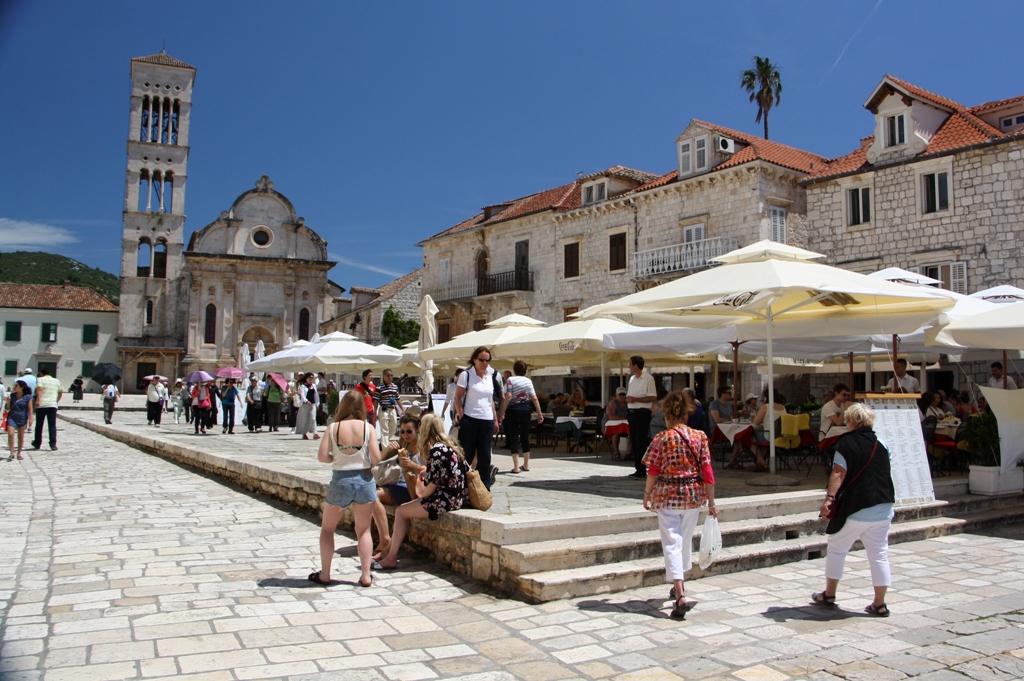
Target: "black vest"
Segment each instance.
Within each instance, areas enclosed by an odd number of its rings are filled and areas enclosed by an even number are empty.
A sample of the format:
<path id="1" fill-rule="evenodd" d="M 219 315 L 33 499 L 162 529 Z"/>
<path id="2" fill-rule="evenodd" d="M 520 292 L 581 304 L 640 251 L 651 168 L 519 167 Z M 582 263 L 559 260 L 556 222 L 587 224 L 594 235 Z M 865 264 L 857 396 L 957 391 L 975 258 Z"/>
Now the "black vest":
<path id="1" fill-rule="evenodd" d="M 836 443 L 835 450 L 845 458 L 847 465 L 847 473 L 837 494 L 838 504 L 835 515 L 829 523 L 825 533 L 832 534 L 841 530 L 849 516 L 863 509 L 885 503 L 895 503 L 894 487 L 891 476 L 889 453 L 885 446 L 879 442 L 873 458 L 870 456 L 877 441 L 876 433 L 870 428 L 862 427 L 842 435 Z"/>

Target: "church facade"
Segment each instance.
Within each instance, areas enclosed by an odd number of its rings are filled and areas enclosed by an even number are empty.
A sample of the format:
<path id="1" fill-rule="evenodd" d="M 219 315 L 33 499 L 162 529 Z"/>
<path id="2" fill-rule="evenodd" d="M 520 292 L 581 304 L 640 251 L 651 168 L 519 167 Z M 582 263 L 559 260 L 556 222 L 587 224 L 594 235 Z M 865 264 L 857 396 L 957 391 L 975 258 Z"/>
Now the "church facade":
<path id="1" fill-rule="evenodd" d="M 124 371 L 123 389 L 128 393 L 140 389 L 142 377 L 153 373 L 175 378 L 200 368 L 212 374 L 220 366 L 237 365 L 244 345 L 251 351 L 262 340 L 269 355 L 292 339 L 308 339 L 331 312 L 331 301 L 343 291 L 326 276 L 335 263 L 327 259 L 327 243 L 298 216 L 290 201 L 264 176 L 215 220 L 192 235 L 185 248 L 184 235 L 189 123 L 195 68 L 163 53 L 131 60 L 132 93 L 122 243 L 121 292 L 118 326 L 118 363 Z"/>

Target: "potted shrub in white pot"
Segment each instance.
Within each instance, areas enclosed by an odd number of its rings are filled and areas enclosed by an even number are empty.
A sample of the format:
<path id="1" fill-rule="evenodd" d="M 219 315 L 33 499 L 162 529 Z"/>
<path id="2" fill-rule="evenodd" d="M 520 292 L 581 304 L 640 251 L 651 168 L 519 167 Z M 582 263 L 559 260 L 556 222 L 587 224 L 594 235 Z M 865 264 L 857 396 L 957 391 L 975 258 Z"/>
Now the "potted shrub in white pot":
<path id="1" fill-rule="evenodd" d="M 970 417 L 965 433 L 970 455 L 969 490 L 971 494 L 988 495 L 1020 494 L 1024 489 L 1024 468 L 1016 466 L 1005 473 L 1001 473 L 1001 465 L 1000 446 L 997 421 L 995 416 L 988 411 L 979 415 Z"/>

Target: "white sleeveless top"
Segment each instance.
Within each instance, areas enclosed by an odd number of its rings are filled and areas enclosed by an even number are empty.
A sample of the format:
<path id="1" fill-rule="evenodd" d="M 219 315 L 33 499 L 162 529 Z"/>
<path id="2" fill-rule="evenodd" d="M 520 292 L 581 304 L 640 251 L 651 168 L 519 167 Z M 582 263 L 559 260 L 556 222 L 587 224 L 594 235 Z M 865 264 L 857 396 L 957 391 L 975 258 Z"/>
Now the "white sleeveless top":
<path id="1" fill-rule="evenodd" d="M 352 453 L 345 453 L 341 449 L 353 449 L 356 445 L 340 445 L 336 442 L 334 433 L 335 431 L 334 424 L 328 428 L 328 433 L 330 448 L 333 459 L 332 470 L 362 470 L 371 468 L 371 461 L 368 447 L 371 431 L 375 433 L 375 429 L 369 428 L 364 420 L 364 440 L 362 446 Z"/>

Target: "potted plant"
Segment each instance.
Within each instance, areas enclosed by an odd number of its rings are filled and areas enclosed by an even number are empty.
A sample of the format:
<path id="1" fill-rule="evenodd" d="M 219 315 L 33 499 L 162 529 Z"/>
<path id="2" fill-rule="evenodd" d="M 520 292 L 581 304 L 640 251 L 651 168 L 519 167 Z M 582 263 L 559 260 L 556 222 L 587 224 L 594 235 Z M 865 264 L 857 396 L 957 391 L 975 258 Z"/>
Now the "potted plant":
<path id="1" fill-rule="evenodd" d="M 328 424 L 333 421 L 333 417 L 337 409 L 340 400 L 339 391 L 335 390 L 329 393 L 327 400 L 327 408 L 328 410 L 327 419 Z"/>
<path id="2" fill-rule="evenodd" d="M 985 412 L 978 415 L 969 417 L 964 436 L 968 443 L 969 459 L 969 490 L 971 494 L 993 495 L 1015 494 L 1024 491 L 1024 468 L 1014 466 L 1006 473 L 1001 473 L 1001 454 L 997 420 L 993 413 Z"/>

